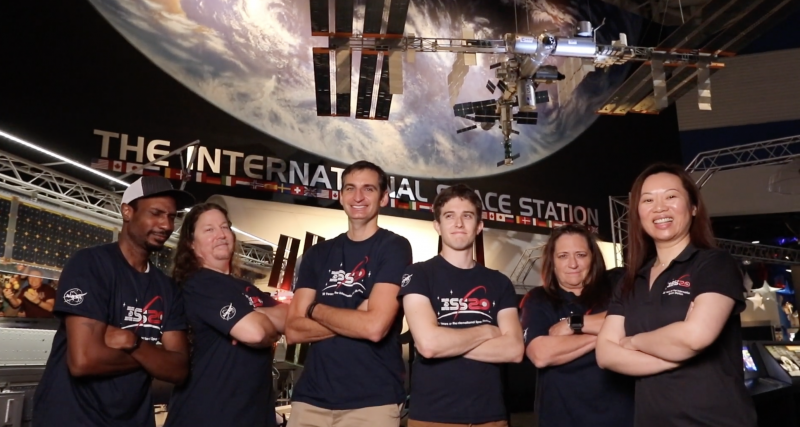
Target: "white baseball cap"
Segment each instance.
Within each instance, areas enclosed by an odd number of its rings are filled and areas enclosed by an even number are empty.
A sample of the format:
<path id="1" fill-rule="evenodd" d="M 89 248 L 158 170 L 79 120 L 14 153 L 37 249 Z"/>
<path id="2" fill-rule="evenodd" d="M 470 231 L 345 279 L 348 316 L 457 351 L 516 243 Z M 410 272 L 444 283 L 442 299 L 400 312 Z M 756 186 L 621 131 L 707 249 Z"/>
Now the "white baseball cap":
<path id="1" fill-rule="evenodd" d="M 147 198 L 159 196 L 170 196 L 175 200 L 177 209 L 181 210 L 195 205 L 195 198 L 190 193 L 180 190 L 174 189 L 168 179 L 157 176 L 144 176 L 137 180 L 127 188 L 122 197 L 122 204 L 130 204 L 134 201 L 143 198 Z"/>

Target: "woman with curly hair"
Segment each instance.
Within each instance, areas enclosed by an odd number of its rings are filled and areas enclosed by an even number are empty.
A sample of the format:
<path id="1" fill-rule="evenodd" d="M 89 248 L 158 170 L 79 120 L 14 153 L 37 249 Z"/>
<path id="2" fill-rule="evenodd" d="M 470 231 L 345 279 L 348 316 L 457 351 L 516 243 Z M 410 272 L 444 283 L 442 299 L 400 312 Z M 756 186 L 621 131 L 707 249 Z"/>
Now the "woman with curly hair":
<path id="1" fill-rule="evenodd" d="M 189 426 L 193 427 L 231 425 L 270 427 L 277 425 L 271 397 L 273 346 L 283 332 L 288 306 L 277 302 L 246 281 L 234 277 L 233 257 L 236 241 L 225 209 L 216 204 L 206 203 L 195 206 L 186 216 L 182 225 L 175 258 L 173 277 L 183 290 L 186 314 L 192 336 L 191 372 L 186 382 L 175 390 L 169 404 L 166 427 Z M 224 404 L 219 399 L 225 397 Z"/>

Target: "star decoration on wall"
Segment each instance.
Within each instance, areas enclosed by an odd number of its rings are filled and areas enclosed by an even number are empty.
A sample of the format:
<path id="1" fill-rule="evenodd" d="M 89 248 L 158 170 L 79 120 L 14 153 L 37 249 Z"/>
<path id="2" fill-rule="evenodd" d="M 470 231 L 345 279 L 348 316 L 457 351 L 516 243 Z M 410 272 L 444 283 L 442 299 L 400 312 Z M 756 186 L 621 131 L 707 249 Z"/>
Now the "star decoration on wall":
<path id="1" fill-rule="evenodd" d="M 746 299 L 750 300 L 753 304 L 754 310 L 759 309 L 759 308 L 765 311 L 766 309 L 763 303 L 764 299 L 761 295 L 760 293 L 755 293 L 755 295 Z"/>

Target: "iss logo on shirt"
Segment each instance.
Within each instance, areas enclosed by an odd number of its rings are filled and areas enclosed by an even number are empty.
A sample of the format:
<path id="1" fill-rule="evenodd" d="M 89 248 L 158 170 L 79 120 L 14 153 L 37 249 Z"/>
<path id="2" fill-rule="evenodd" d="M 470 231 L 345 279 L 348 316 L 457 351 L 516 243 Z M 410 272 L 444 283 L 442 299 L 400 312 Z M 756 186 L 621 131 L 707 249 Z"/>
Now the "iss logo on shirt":
<path id="1" fill-rule="evenodd" d="M 367 269 L 367 265 L 370 257 L 366 256 L 350 273 L 343 270 L 338 270 L 330 271 L 331 276 L 327 284 L 321 291 L 322 295 L 327 296 L 333 296 L 338 295 L 350 298 L 357 294 L 364 294 L 367 288 L 363 285 L 362 280 L 370 275 Z"/>
<path id="2" fill-rule="evenodd" d="M 492 322 L 493 318 L 491 308 L 496 304 L 486 298 L 487 291 L 484 286 L 477 286 L 465 294 L 464 297 L 439 297 L 440 305 L 438 312 L 438 316 L 439 324 L 443 326 L 466 325 L 474 325 Z"/>
<path id="3" fill-rule="evenodd" d="M 672 296 L 680 296 L 689 295 L 691 291 L 690 275 L 687 274 L 682 276 L 677 279 L 670 281 L 665 288 L 662 294 Z"/>
<path id="4" fill-rule="evenodd" d="M 249 286 L 245 288 L 245 291 L 243 295 L 247 298 L 250 305 L 255 308 L 258 307 L 262 307 L 264 304 L 263 300 L 258 296 L 250 295 L 249 292 L 253 289 Z"/>
<path id="5" fill-rule="evenodd" d="M 163 300 L 161 296 L 156 296 L 142 307 L 126 304 L 126 314 L 123 319 L 124 322 L 129 322 L 121 328 L 123 329 L 136 328 L 142 327 L 145 328 L 151 328 L 160 331 L 163 320 L 164 309 L 163 308 Z"/>

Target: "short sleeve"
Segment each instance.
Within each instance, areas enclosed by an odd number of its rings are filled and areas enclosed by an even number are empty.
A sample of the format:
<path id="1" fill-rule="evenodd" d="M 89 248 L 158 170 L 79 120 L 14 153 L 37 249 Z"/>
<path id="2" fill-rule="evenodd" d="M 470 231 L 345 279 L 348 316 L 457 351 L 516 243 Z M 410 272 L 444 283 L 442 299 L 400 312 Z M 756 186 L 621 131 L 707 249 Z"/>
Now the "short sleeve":
<path id="1" fill-rule="evenodd" d="M 521 325 L 523 329 L 525 346 L 527 347 L 532 340 L 540 336 L 548 335 L 550 327 L 558 321 L 556 314 L 551 305 L 547 302 L 542 288 L 537 288 L 528 292 L 521 303 Z"/>
<path id="2" fill-rule="evenodd" d="M 316 290 L 318 286 L 318 276 L 315 268 L 317 264 L 318 253 L 320 249 L 319 244 L 311 247 L 307 253 L 303 254 L 297 273 L 297 278 L 295 282 L 293 291 L 304 288 L 308 288 Z"/>
<path id="3" fill-rule="evenodd" d="M 518 305 L 516 292 L 514 286 L 508 277 L 500 273 L 497 274 L 501 277 L 499 285 L 501 287 L 502 291 L 498 305 L 498 312 L 507 308 L 517 308 Z"/>
<path id="4" fill-rule="evenodd" d="M 233 286 L 221 282 L 227 280 L 236 280 L 236 279 L 219 275 L 212 275 L 202 270 L 187 280 L 183 295 L 187 315 L 198 318 L 212 328 L 228 336 L 236 323 L 254 310 L 247 297 Z"/>
<path id="5" fill-rule="evenodd" d="M 692 292 L 692 299 L 704 293 L 717 293 L 733 299 L 736 303 L 734 313 L 738 314 L 746 307 L 744 295 L 746 291 L 744 285 L 743 276 L 735 259 L 729 253 L 719 250 L 711 250 L 706 256 L 698 260 L 699 264 L 689 279 Z"/>
<path id="6" fill-rule="evenodd" d="M 625 316 L 625 308 L 623 303 L 622 292 L 622 287 L 624 282 L 622 280 L 614 285 L 612 293 L 612 297 L 608 307 L 606 315 L 614 315 Z"/>
<path id="7" fill-rule="evenodd" d="M 61 274 L 57 293 L 55 299 L 54 314 L 59 317 L 66 315 L 74 315 L 89 318 L 105 323 L 109 323 L 109 306 L 110 290 L 109 282 L 113 276 L 106 268 L 112 261 L 100 255 L 99 248 L 79 250 L 68 261 Z"/>
<path id="8" fill-rule="evenodd" d="M 400 297 L 411 294 L 419 294 L 429 298 L 431 297 L 430 292 L 430 287 L 428 278 L 424 271 L 421 267 L 422 263 L 418 263 L 409 266 L 406 268 L 401 281 L 401 288 L 399 294 Z"/>
<path id="9" fill-rule="evenodd" d="M 187 325 L 185 315 L 185 308 L 183 296 L 183 292 L 177 289 L 173 293 L 172 303 L 166 319 L 164 319 L 164 324 L 162 328 L 162 332 L 175 331 L 182 331 L 187 329 Z"/>
<path id="10" fill-rule="evenodd" d="M 401 236 L 392 234 L 388 242 L 382 245 L 378 254 L 378 266 L 374 283 L 389 283 L 401 286 L 406 269 L 412 262 L 412 251 L 411 246 L 407 239 Z"/>

